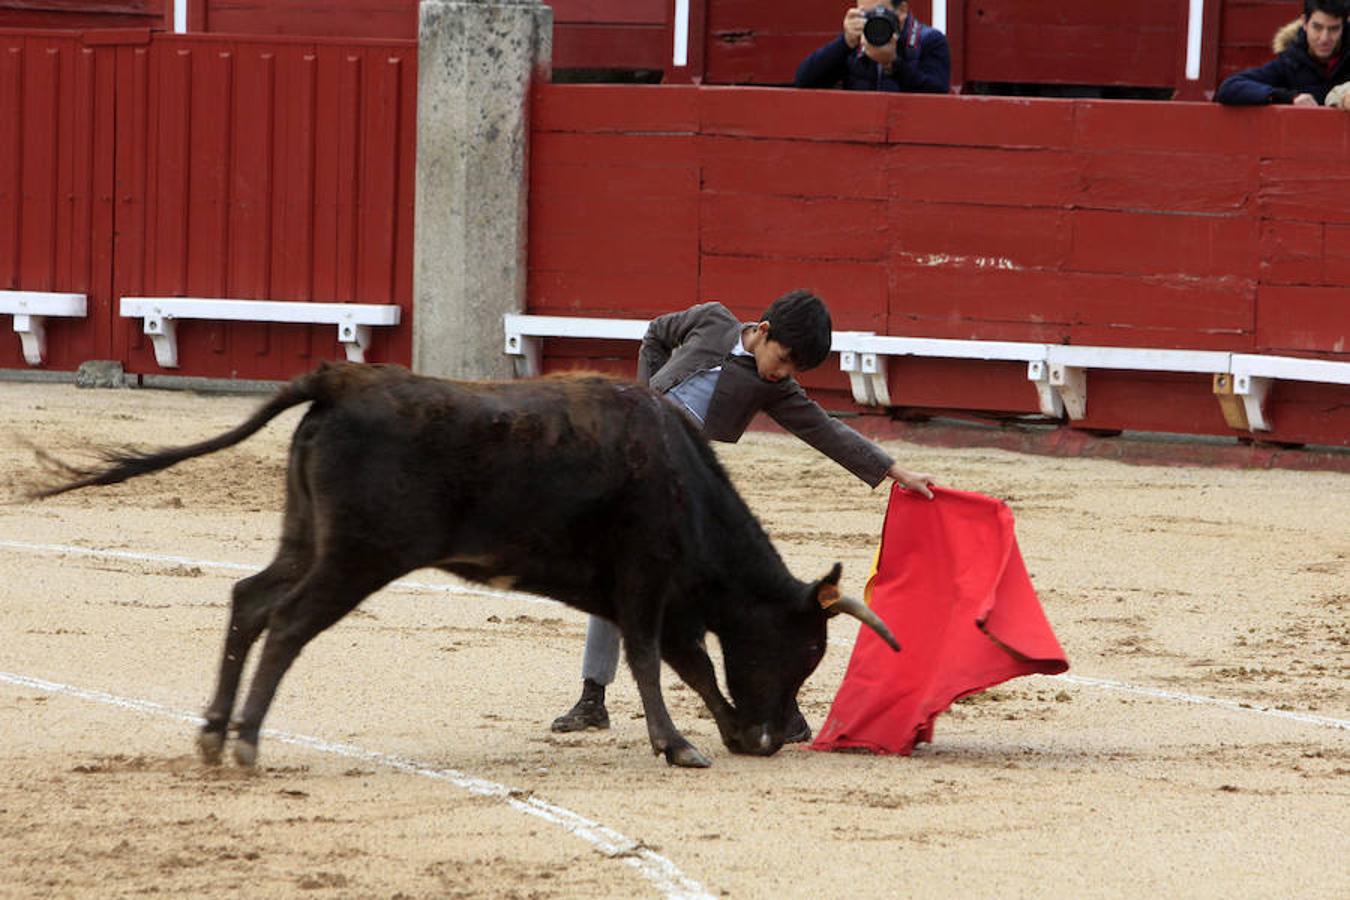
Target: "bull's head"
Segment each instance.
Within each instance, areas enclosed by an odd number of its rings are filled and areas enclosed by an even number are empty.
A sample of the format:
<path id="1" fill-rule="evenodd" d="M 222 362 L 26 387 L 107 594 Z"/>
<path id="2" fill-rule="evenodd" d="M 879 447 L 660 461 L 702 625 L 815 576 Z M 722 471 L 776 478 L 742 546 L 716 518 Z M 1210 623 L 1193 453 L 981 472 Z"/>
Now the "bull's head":
<path id="1" fill-rule="evenodd" d="M 809 585 L 800 585 L 800 594 L 785 611 L 781 604 L 750 619 L 746 627 L 722 635 L 727 684 L 735 711 L 732 727 L 721 729 L 724 742 L 733 752 L 770 756 L 783 746 L 786 731 L 796 710 L 796 693 L 825 655 L 828 619 L 842 613 L 855 617 L 874 630 L 894 651 L 901 648 L 883 621 L 860 600 L 842 595 L 838 586 L 842 567 L 837 563 L 825 577 Z"/>

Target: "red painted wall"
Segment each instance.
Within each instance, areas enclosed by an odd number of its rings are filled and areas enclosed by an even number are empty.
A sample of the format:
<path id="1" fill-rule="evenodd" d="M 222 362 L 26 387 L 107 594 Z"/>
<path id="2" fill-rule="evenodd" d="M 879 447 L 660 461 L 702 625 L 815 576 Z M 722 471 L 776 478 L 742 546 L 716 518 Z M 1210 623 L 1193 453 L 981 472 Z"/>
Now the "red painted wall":
<path id="1" fill-rule="evenodd" d="M 418 27 L 418 0 L 260 0 L 189 0 L 188 31 L 236 34 L 347 37 L 416 40 Z"/>
<path id="2" fill-rule="evenodd" d="M 691 5 L 702 5 L 706 10 L 706 33 L 704 45 L 706 67 L 705 84 L 791 84 L 796 68 L 804 57 L 839 34 L 844 14 L 855 2 L 821 3 L 816 0 L 784 0 L 778 3 L 766 4 L 752 0 L 691 0 Z M 931 0 L 913 0 L 910 6 L 921 21 L 931 22 Z"/>
<path id="3" fill-rule="evenodd" d="M 197 32 L 377 38 L 417 40 L 419 0 L 270 0 L 190 0 L 189 29 Z M 662 69 L 667 61 L 667 0 L 557 0 L 548 4 L 554 11 L 553 67 L 560 69 Z"/>
<path id="4" fill-rule="evenodd" d="M 789 287 L 808 286 L 829 300 L 839 329 L 863 329 L 898 335 L 1312 355 L 1350 361 L 1350 249 L 1350 177 L 1337 162 L 1350 146 L 1350 119 L 1287 109 L 1239 110 L 1204 104 L 897 96 L 743 88 L 636 88 L 552 85 L 536 95 L 531 171 L 530 308 L 534 312 L 639 317 L 717 298 L 748 318 Z M 1087 426 L 1230 434 L 1204 377 L 1091 372 Z M 893 362 L 891 395 L 905 406 L 1032 412 L 1037 401 L 1023 374 L 1008 368 L 947 362 Z M 1346 389 L 1280 383 L 1275 438 L 1350 444 L 1350 396 Z M 633 346 L 613 345 L 596 359 L 591 344 L 554 341 L 545 350 L 552 367 L 584 363 L 631 373 Z M 811 374 L 808 384 L 843 398 L 846 384 L 837 370 Z"/>
<path id="5" fill-rule="evenodd" d="M 1186 0 L 1142 0 L 1133 4 L 1068 4 L 1054 0 L 1012 0 L 962 3 L 948 2 L 948 35 L 952 42 L 954 83 L 976 81 L 1168 87 L 1178 83 L 1185 36 Z M 783 0 L 775 5 L 743 0 L 689 0 L 692 17 L 691 53 L 695 79 L 710 84 L 788 84 L 801 58 L 836 35 L 848 1 L 826 6 L 815 0 Z M 417 0 L 188 0 L 188 26 L 196 32 L 416 40 L 418 23 Z M 669 68 L 674 0 L 554 0 L 554 67 L 560 69 L 661 70 Z M 167 0 L 0 0 L 0 27 L 172 29 L 173 5 Z M 1218 78 L 1269 60 L 1272 33 L 1302 11 L 1298 0 L 1211 0 L 1214 37 L 1206 46 Z M 932 0 L 914 0 L 911 7 L 922 20 L 932 22 Z"/>
<path id="6" fill-rule="evenodd" d="M 172 27 L 173 5 L 172 0 L 77 0 L 0 0 L 0 28 L 77 29 L 102 28 L 148 28 L 159 29 Z"/>
<path id="7" fill-rule="evenodd" d="M 1188 8 L 1187 0 L 1142 0 L 1131 4 L 1065 3 L 1060 0 L 1001 0 L 997 2 L 961 2 L 949 0 L 947 33 L 952 47 L 954 85 L 967 81 L 1172 88 L 1182 83 Z M 706 9 L 706 84 L 789 84 L 802 58 L 837 35 L 848 1 L 833 6 L 810 0 L 787 0 L 769 5 L 748 0 L 692 0 L 695 11 Z M 1264 63 L 1271 58 L 1270 41 L 1278 27 L 1298 17 L 1303 6 L 1296 0 L 1210 0 L 1206 8 L 1205 64 L 1201 89 L 1210 91 L 1221 78 L 1237 70 Z M 911 5 L 921 20 L 932 23 L 931 0 L 917 0 Z"/>
<path id="8" fill-rule="evenodd" d="M 72 369 L 85 359 L 109 357 L 111 345 L 110 295 L 113 194 L 111 156 L 115 79 L 110 53 L 86 46 L 66 32 L 19 34 L 0 32 L 0 123 L 0 216 L 0 289 L 87 293 L 88 319 L 48 321 L 48 355 L 51 367 Z M 0 317 L 0 367 L 26 368 L 18 339 L 12 332 L 9 315 Z"/>
<path id="9" fill-rule="evenodd" d="M 668 8 L 672 0 L 555 0 L 549 3 L 554 13 L 553 68 L 558 69 L 663 70 L 670 58 L 667 26 Z"/>
<path id="10" fill-rule="evenodd" d="M 1098 85 L 1170 86 L 1175 83 L 1179 52 L 1183 50 L 1186 0 L 1152 0 L 1130 3 L 1063 3 L 1056 0 L 1001 0 L 956 4 L 964 26 L 964 79 L 970 81 L 1058 83 Z"/>
<path id="11" fill-rule="evenodd" d="M 20 124 L 0 137 L 0 288 L 86 292 L 91 307 L 87 320 L 50 323 L 51 368 L 71 368 L 87 358 L 119 358 L 131 372 L 160 372 L 138 321 L 116 316 L 117 297 L 150 295 L 395 303 L 403 308 L 403 326 L 374 330 L 370 360 L 408 362 L 411 355 L 411 296 L 416 50 L 411 43 L 227 38 L 142 33 L 138 42 L 110 45 L 108 32 L 37 35 L 0 32 L 0 120 Z M 203 322 L 179 323 L 180 374 L 243 378 L 284 379 L 312 367 L 319 359 L 344 357 L 334 327 Z M 16 339 L 0 342 L 0 367 L 25 368 Z"/>
<path id="12" fill-rule="evenodd" d="M 1285 24 L 1300 17 L 1303 4 L 1289 0 L 1224 0 L 1219 43 L 1219 55 L 1218 72 L 1220 80 L 1236 71 L 1264 64 L 1273 57 L 1272 42 L 1275 33 Z"/>
<path id="13" fill-rule="evenodd" d="M 118 296 L 155 295 L 398 303 L 406 324 L 411 320 L 411 250 L 416 102 L 415 48 L 411 44 L 248 40 L 165 35 L 145 50 L 119 52 L 119 80 L 132 116 L 146 124 L 119 132 L 118 178 L 138 199 L 121 206 L 114 290 Z M 318 359 L 342 356 L 334 327 L 199 322 L 179 324 L 180 355 L 197 375 L 277 379 L 311 367 Z M 370 359 L 407 362 L 411 355 L 410 327 L 374 330 Z M 148 341 L 134 323 L 121 330 L 131 371 L 157 371 Z"/>

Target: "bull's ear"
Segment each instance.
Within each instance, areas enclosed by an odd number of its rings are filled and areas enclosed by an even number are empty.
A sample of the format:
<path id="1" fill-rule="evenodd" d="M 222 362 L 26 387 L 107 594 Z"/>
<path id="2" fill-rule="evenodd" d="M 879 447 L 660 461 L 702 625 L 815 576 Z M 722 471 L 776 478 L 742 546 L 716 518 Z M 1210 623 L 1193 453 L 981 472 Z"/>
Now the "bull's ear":
<path id="1" fill-rule="evenodd" d="M 840 600 L 842 595 L 838 585 L 842 572 L 842 565 L 837 561 L 830 572 L 813 586 L 813 591 L 815 599 L 820 608 L 827 610 Z"/>

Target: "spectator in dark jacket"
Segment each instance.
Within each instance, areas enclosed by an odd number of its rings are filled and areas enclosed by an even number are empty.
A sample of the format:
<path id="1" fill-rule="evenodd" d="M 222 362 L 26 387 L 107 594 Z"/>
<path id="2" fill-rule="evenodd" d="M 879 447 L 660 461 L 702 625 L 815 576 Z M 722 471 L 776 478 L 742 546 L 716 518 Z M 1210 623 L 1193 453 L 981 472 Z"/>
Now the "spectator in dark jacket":
<path id="1" fill-rule="evenodd" d="M 1285 26 L 1276 35 L 1273 47 L 1278 56 L 1266 65 L 1233 74 L 1219 86 L 1215 99 L 1222 103 L 1234 105 L 1290 104 L 1312 108 L 1321 106 L 1332 87 L 1350 79 L 1350 55 L 1345 52 L 1344 35 L 1348 5 L 1346 0 L 1305 0 L 1304 16 Z"/>
<path id="2" fill-rule="evenodd" d="M 904 92 L 947 93 L 950 87 L 950 51 L 946 37 L 942 32 L 921 23 L 911 14 L 907 0 L 858 0 L 857 7 L 849 9 L 845 15 L 841 34 L 806 58 L 796 71 L 795 86 L 801 88 L 831 88 L 840 86 L 849 90 Z M 867 10 L 883 5 L 893 10 L 900 25 L 894 36 L 885 44 L 874 46 L 864 38 L 863 31 Z"/>

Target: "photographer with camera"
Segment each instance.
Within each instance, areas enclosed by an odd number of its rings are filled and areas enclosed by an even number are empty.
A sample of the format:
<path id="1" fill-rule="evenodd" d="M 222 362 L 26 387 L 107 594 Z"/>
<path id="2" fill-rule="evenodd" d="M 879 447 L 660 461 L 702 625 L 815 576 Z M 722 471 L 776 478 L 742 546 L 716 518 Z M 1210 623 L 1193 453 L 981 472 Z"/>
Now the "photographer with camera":
<path id="1" fill-rule="evenodd" d="M 794 86 L 801 88 L 831 88 L 841 86 L 845 89 L 899 92 L 947 93 L 950 87 L 950 51 L 946 37 L 942 32 L 921 23 L 911 14 L 908 0 L 858 0 L 857 6 L 845 12 L 841 35 L 811 54 L 799 65 Z"/>

